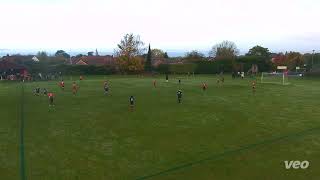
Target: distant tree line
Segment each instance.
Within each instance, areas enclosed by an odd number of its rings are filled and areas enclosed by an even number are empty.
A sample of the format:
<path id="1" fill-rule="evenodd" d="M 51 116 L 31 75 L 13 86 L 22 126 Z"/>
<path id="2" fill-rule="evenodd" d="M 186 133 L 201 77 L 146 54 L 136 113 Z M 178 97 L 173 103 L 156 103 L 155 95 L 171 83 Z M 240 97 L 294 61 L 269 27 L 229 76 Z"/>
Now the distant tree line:
<path id="1" fill-rule="evenodd" d="M 39 52 L 36 56 L 40 62 L 31 61 L 23 62 L 23 65 L 27 66 L 32 73 L 36 73 L 41 72 L 45 73 L 60 72 L 72 74 L 107 74 L 120 73 L 124 74 L 151 73 L 157 72 L 162 73 L 213 73 L 239 71 L 249 71 L 253 64 L 258 66 L 260 72 L 273 71 L 277 69 L 277 66 L 287 66 L 289 70 L 293 71 L 298 67 L 304 68 L 307 71 L 311 71 L 312 67 L 320 66 L 320 53 L 308 54 L 302 54 L 298 52 L 272 53 L 269 49 L 258 45 L 253 47 L 244 55 L 239 55 L 239 51 L 235 43 L 230 41 L 224 41 L 213 46 L 210 50 L 208 56 L 197 50 L 193 50 L 187 53 L 182 57 L 169 57 L 167 52 L 157 48 L 152 49 L 150 45 L 146 48 L 144 43 L 138 35 L 127 34 L 121 39 L 114 52 L 114 64 L 101 67 L 74 65 L 70 65 L 71 58 L 79 58 L 85 56 L 81 54 L 72 57 L 63 50 L 58 50 L 53 56 L 49 56 L 46 52 Z M 94 52 L 88 52 L 87 56 L 94 56 Z M 161 63 L 154 66 L 156 60 Z M 96 49 L 96 57 L 98 53 Z"/>

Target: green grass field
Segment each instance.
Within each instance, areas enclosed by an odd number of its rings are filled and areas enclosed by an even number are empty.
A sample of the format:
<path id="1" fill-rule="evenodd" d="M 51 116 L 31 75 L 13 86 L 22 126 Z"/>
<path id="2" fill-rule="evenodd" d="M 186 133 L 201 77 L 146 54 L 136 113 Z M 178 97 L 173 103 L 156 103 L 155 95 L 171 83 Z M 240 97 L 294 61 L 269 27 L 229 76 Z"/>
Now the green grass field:
<path id="1" fill-rule="evenodd" d="M 24 83 L 0 82 L 0 180 L 11 180 L 25 179 L 32 180 L 128 180 L 142 179 L 159 180 L 192 180 L 261 179 L 265 180 L 286 179 L 318 179 L 320 175 L 319 167 L 320 163 L 320 79 L 290 79 L 291 84 L 286 86 L 270 84 L 258 84 L 256 95 L 251 92 L 251 79 L 235 79 L 227 78 L 223 86 L 216 85 L 216 77 L 207 75 L 188 79 L 184 76 L 182 80 L 183 104 L 177 104 L 176 92 L 179 88 L 177 78 L 170 77 L 170 82 L 166 83 L 163 76 L 157 78 L 158 88 L 152 86 L 153 77 L 122 76 L 88 77 L 79 83 L 80 87 L 79 93 L 74 97 L 71 92 L 71 81 L 66 81 L 66 91 L 61 91 L 56 82 L 42 82 Z M 56 94 L 55 107 L 49 109 L 47 96 L 38 97 L 33 95 L 33 89 L 37 86 L 48 89 Z M 284 160 L 309 160 L 310 166 L 306 169 L 285 169 Z M 105 96 L 103 90 L 104 77 L 110 81 L 110 96 Z M 129 95 L 134 95 L 136 99 L 135 112 L 129 112 Z M 200 85 L 204 81 L 208 83 L 209 89 L 204 93 Z"/>

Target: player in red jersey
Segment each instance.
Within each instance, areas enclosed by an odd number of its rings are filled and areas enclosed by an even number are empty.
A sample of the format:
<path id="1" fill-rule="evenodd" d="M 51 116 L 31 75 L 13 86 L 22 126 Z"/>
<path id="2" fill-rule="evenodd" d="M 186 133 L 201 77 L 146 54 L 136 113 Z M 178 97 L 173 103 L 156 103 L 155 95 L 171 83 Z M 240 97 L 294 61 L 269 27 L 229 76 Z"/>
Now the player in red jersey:
<path id="1" fill-rule="evenodd" d="M 72 92 L 75 96 L 79 88 L 76 83 L 77 82 L 73 82 L 72 87 Z"/>
<path id="2" fill-rule="evenodd" d="M 54 93 L 50 93 L 52 92 L 48 93 L 49 102 L 49 106 L 54 106 L 54 95 L 55 97 Z"/>
<path id="3" fill-rule="evenodd" d="M 65 87 L 65 84 L 63 80 L 62 80 L 59 85 L 60 85 L 60 87 L 63 91 Z"/>
<path id="4" fill-rule="evenodd" d="M 255 93 L 256 91 L 256 81 L 253 81 L 252 84 L 252 92 Z"/>

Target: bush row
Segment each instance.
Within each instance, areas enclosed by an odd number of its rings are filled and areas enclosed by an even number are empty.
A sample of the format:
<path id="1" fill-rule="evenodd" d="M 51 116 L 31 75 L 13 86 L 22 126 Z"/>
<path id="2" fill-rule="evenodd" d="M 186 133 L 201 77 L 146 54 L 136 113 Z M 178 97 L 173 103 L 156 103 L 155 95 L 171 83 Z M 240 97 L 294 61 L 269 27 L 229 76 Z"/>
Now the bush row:
<path id="1" fill-rule="evenodd" d="M 83 74 L 90 75 L 105 75 L 114 74 L 117 72 L 115 67 L 109 66 L 94 66 L 88 65 L 90 66 L 76 65 L 60 65 L 55 67 L 55 71 L 57 72 L 61 72 L 62 74 L 69 75 L 79 75 Z"/>
<path id="2" fill-rule="evenodd" d="M 238 71 L 242 70 L 246 72 L 252 67 L 252 64 L 257 64 L 260 72 L 271 71 L 272 67 L 271 63 L 268 64 L 266 59 L 262 59 L 258 57 L 252 56 L 243 56 L 238 58 L 234 60 L 225 60 L 209 61 L 205 60 L 197 61 L 189 61 L 188 63 L 180 64 L 162 64 L 152 70 L 159 73 L 169 73 L 184 74 L 188 73 L 205 74 L 214 74 L 222 72 L 227 72 Z M 30 73 L 34 74 L 41 73 L 49 74 L 60 73 L 68 75 L 78 75 L 82 74 L 95 75 L 99 75 L 112 74 L 119 73 L 119 69 L 115 65 L 103 66 L 95 66 L 73 65 L 60 64 L 40 63 L 32 63 L 28 64 L 24 64 L 29 68 Z"/>

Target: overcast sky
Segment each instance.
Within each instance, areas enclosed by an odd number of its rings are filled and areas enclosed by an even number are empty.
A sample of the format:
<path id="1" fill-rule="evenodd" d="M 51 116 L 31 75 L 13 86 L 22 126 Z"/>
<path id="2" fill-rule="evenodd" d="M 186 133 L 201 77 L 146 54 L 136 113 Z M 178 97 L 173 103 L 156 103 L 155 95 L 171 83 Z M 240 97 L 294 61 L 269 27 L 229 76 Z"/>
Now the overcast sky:
<path id="1" fill-rule="evenodd" d="M 314 0 L 181 0 L 0 0 L 0 15 L 1 19 L 0 34 L 0 49 L 8 49 L 12 48 L 19 49 L 61 49 L 94 48 L 114 49 L 122 37 L 127 33 L 139 34 L 145 43 L 151 43 L 153 48 L 161 48 L 165 50 L 175 49 L 180 50 L 207 50 L 215 44 L 225 40 L 229 40 L 235 42 L 242 53 L 246 51 L 252 46 L 259 45 L 267 47 L 273 51 L 280 51 L 293 50 L 307 52 L 313 49 L 320 51 L 320 0 Z"/>

